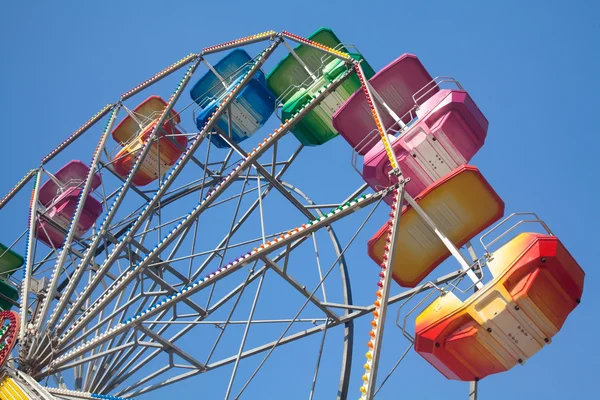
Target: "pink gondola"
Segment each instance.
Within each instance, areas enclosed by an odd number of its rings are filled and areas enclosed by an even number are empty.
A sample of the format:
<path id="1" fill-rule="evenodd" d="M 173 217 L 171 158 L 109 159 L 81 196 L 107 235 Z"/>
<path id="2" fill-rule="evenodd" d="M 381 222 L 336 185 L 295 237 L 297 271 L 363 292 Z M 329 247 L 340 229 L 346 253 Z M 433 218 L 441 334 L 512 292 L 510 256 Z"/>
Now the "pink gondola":
<path id="1" fill-rule="evenodd" d="M 54 179 L 49 180 L 41 186 L 39 193 L 39 200 L 41 204 L 43 217 L 39 219 L 36 231 L 36 237 L 50 247 L 58 248 L 62 246 L 79 198 L 83 184 L 89 172 L 89 168 L 82 162 L 78 160 L 73 160 L 65 165 L 54 175 Z M 80 237 L 87 232 L 102 213 L 102 204 L 90 194 L 85 201 L 83 210 L 76 227 L 75 236 Z M 95 173 L 91 185 L 91 191 L 101 186 L 101 177 Z"/>
<path id="2" fill-rule="evenodd" d="M 368 81 L 385 103 L 406 125 L 412 118 L 409 112 L 414 106 L 414 95 L 418 96 L 421 104 L 436 93 L 439 89 L 434 85 L 423 90 L 433 79 L 416 56 L 411 54 L 403 54 L 376 74 Z M 363 92 L 359 90 L 352 95 L 338 110 L 333 116 L 333 126 L 350 145 L 361 155 L 365 155 L 378 141 L 377 135 L 368 135 L 376 128 L 370 109 Z M 395 119 L 384 107 L 380 107 L 382 111 L 382 118 L 384 126 L 388 128 L 396 123 Z"/>
<path id="3" fill-rule="evenodd" d="M 468 162 L 483 145 L 487 134 L 488 121 L 466 91 L 461 89 L 457 90 L 442 89 L 416 109 L 417 120 L 398 137 L 389 136 L 403 175 L 411 178 L 405 189 L 410 195 L 414 196 L 457 167 Z M 382 144 L 378 143 L 365 155 L 363 165 L 363 178 L 375 190 L 391 185 L 389 173 L 391 168 Z M 392 199 L 385 198 L 389 205 Z"/>

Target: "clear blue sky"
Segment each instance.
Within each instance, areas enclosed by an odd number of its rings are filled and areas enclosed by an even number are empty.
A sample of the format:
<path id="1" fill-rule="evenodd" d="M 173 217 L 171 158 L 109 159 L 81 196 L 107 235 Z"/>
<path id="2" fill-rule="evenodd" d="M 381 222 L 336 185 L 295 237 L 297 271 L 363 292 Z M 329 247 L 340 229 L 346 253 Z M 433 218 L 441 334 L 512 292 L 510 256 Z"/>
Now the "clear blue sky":
<path id="1" fill-rule="evenodd" d="M 474 161 L 507 204 L 507 211 L 535 210 L 551 227 L 587 272 L 586 287 L 581 306 L 572 314 L 553 344 L 531 359 L 526 366 L 484 380 L 479 387 L 481 399 L 556 399 L 596 397 L 600 353 L 593 339 L 600 324 L 597 318 L 599 276 L 594 256 L 598 240 L 598 184 L 599 135 L 597 123 L 600 61 L 598 54 L 600 40 L 599 5 L 592 1 L 435 1 L 421 2 L 387 1 L 356 2 L 346 1 L 250 2 L 146 1 L 54 2 L 11 2 L 3 5 L 0 15 L 0 103 L 4 118 L 3 124 L 0 192 L 4 193 L 29 169 L 39 164 L 40 158 L 105 104 L 114 101 L 121 93 L 186 54 L 200 51 L 202 47 L 261 31 L 285 29 L 304 36 L 321 26 L 331 27 L 343 41 L 354 43 L 377 70 L 404 52 L 416 53 L 432 75 L 453 75 L 466 87 L 490 122 L 487 142 Z M 442 379 L 415 355 L 406 362 L 379 397 L 385 399 L 422 398 L 467 398 L 467 386 Z M 205 389 L 210 381 L 196 379 L 149 396 L 150 400 L 167 397 L 196 398 L 204 390 L 218 398 L 222 392 Z M 274 381 L 262 398 L 306 398 L 304 393 L 286 393 L 286 387 Z M 351 396 L 358 395 L 364 348 L 357 346 Z M 331 156 L 331 163 L 347 163 L 347 149 Z M 366 342 L 367 327 L 357 330 L 357 343 Z M 289 353 L 291 375 L 294 355 Z"/>

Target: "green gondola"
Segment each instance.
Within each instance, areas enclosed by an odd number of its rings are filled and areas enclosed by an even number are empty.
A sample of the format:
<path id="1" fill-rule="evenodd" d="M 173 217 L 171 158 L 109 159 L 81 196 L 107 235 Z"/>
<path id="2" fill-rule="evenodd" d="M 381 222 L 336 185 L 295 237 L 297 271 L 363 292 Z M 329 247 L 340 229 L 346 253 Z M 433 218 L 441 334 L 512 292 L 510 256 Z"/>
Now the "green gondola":
<path id="1" fill-rule="evenodd" d="M 8 310 L 13 307 L 13 302 L 17 300 L 19 296 L 18 290 L 8 280 L 9 277 L 24 264 L 24 258 L 0 243 L 0 309 L 4 310 Z"/>
<path id="2" fill-rule="evenodd" d="M 347 66 L 343 61 L 308 45 L 300 45 L 293 49 L 296 54 L 306 65 L 314 77 L 309 74 L 304 67 L 292 54 L 288 54 L 271 72 L 267 77 L 267 86 L 283 103 L 281 115 L 283 120 L 288 119 L 320 93 L 328 85 L 347 71 Z M 337 110 L 360 86 L 360 82 L 356 74 L 352 74 L 334 91 L 292 128 L 292 132 L 301 143 L 307 146 L 316 146 L 324 143 L 339 135 L 333 127 L 331 117 Z M 330 28 L 321 28 L 307 38 L 311 40 L 348 53 L 356 60 L 361 60 L 361 65 L 367 78 L 371 78 L 375 72 L 359 53 L 350 53 L 343 45 Z"/>

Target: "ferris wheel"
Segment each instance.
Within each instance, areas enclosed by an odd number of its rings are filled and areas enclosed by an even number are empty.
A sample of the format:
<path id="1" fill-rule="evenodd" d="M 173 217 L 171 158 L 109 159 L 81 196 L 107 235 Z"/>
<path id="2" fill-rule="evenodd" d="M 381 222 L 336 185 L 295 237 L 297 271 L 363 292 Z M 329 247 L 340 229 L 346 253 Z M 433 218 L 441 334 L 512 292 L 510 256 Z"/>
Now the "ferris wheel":
<path id="1" fill-rule="evenodd" d="M 340 40 L 331 30 L 323 27 L 306 38 L 287 32 L 265 32 L 205 48 L 181 59 L 108 104 L 41 160 L 0 202 L 0 215 L 23 224 L 3 225 L 0 268 L 0 399 L 130 399 L 167 391 L 170 386 L 192 379 L 209 398 L 373 398 L 391 378 L 408 352 L 416 352 L 444 379 L 471 382 L 470 398 L 477 398 L 477 381 L 522 364 L 549 343 L 581 300 L 585 273 L 546 224 L 534 213 L 505 214 L 505 203 L 470 160 L 484 144 L 489 122 L 464 87 L 452 77 L 433 77 L 414 54 L 403 54 L 376 72 L 357 48 Z M 331 165 L 326 152 L 347 152 L 349 164 Z M 286 388 L 286 393 L 269 393 L 272 380 Z M 394 359 L 392 368 L 380 368 L 384 358 Z M 305 187 L 295 185 L 300 176 Z"/>

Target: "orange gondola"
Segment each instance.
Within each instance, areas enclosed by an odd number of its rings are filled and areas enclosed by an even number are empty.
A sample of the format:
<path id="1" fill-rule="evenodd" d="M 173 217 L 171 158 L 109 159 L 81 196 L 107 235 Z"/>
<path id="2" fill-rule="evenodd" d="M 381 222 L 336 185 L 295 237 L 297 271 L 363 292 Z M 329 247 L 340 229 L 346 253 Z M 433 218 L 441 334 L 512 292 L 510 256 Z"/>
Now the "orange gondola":
<path id="1" fill-rule="evenodd" d="M 489 375 L 508 370 L 514 366 L 523 363 L 551 341 L 552 337 L 560 330 L 568 316 L 581 300 L 585 273 L 557 237 L 544 234 L 522 233 L 490 255 L 488 263 L 493 279 L 464 302 L 451 292 L 441 295 L 416 318 L 415 350 L 449 379 L 465 381 L 479 380 Z"/>
<path id="2" fill-rule="evenodd" d="M 157 121 L 167 104 L 163 99 L 155 95 L 146 99 L 133 110 L 133 115 L 126 116 L 113 131 L 113 138 L 123 146 L 113 159 L 115 171 L 124 178 L 128 175 L 145 143 L 155 128 Z M 166 173 L 175 163 L 187 146 L 187 138 L 175 127 L 180 121 L 180 116 L 173 109 L 157 133 L 158 140 L 151 144 L 151 148 L 133 179 L 133 184 L 137 186 L 145 186 Z"/>

